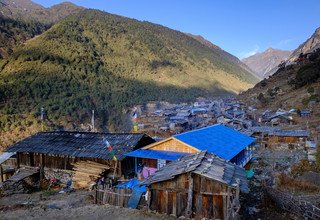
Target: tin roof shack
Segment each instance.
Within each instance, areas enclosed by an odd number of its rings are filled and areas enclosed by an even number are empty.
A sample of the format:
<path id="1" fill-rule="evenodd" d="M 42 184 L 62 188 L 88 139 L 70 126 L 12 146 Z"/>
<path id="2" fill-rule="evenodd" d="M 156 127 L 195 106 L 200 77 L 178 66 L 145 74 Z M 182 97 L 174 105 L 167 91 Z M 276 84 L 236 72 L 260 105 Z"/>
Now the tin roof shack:
<path id="1" fill-rule="evenodd" d="M 15 153 L 11 153 L 5 152 L 0 155 L 0 182 L 3 182 L 10 178 L 14 173 L 15 171 L 16 166 Z"/>
<path id="2" fill-rule="evenodd" d="M 161 213 L 172 214 L 176 216 L 184 216 L 199 219 L 203 218 L 214 219 L 228 219 L 240 208 L 239 197 L 239 191 L 248 192 L 249 190 L 245 170 L 212 154 L 205 152 L 204 150 L 194 154 L 185 156 L 167 165 L 145 180 L 140 183 L 149 185 L 148 189 L 150 196 L 147 202 L 151 210 L 155 210 Z"/>
<path id="3" fill-rule="evenodd" d="M 6 152 L 17 152 L 17 163 L 18 167 L 22 166 L 26 167 L 40 167 L 44 172 L 45 178 L 54 177 L 65 183 L 72 178 L 75 188 L 86 188 L 91 183 L 103 174 L 107 174 L 119 177 L 124 174 L 127 175 L 134 174 L 134 160 L 131 158 L 126 158 L 125 154 L 142 147 L 155 142 L 152 138 L 144 134 L 127 134 L 123 133 L 119 134 L 103 133 L 77 132 L 40 132 L 21 141 L 8 148 Z"/>
<path id="4" fill-rule="evenodd" d="M 255 139 L 245 135 L 235 130 L 220 124 L 215 125 L 206 127 L 198 129 L 175 135 L 171 137 L 155 143 L 149 145 L 143 148 L 143 149 L 163 151 L 171 152 L 194 153 L 205 150 L 231 162 L 243 167 L 249 162 L 252 157 L 252 150 Z M 157 165 L 161 161 L 150 158 L 150 161 L 146 162 L 146 166 L 160 167 Z M 131 156 L 135 156 L 132 153 Z"/>
<path id="5" fill-rule="evenodd" d="M 295 148 L 305 148 L 306 146 L 306 141 L 309 136 L 309 132 L 305 130 L 274 130 L 269 133 L 268 143 L 267 145 L 271 147 L 283 147 L 292 149 Z"/>
<path id="6" fill-rule="evenodd" d="M 271 116 L 268 118 L 267 118 L 266 122 L 273 126 L 284 125 L 293 125 L 297 123 L 293 120 L 293 118 L 290 113 L 284 112 L 280 112 L 282 113 L 276 113 L 276 114 Z"/>

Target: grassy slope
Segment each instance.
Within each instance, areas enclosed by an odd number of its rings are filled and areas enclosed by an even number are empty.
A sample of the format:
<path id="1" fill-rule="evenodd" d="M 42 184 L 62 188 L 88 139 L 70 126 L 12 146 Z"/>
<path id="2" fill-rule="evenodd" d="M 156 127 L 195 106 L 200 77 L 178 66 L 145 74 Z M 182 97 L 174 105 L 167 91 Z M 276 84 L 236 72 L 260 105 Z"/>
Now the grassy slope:
<path id="1" fill-rule="evenodd" d="M 219 54 L 185 34 L 157 25 L 146 22 L 142 22 L 93 10 L 87 10 L 75 15 L 71 16 L 55 25 L 48 31 L 16 50 L 11 57 L 0 62 L 0 101 L 1 105 L 0 114 L 0 122 L 1 138 L 8 139 L 1 146 L 6 146 L 12 142 L 10 134 L 23 136 L 39 128 L 39 110 L 42 105 L 47 109 L 49 120 L 52 124 L 75 128 L 81 123 L 89 123 L 91 109 L 95 109 L 99 120 L 98 126 L 104 129 L 106 125 L 113 130 L 117 129 L 126 130 L 131 128 L 124 127 L 126 118 L 121 116 L 124 108 L 150 100 L 187 101 L 200 96 L 208 96 L 235 93 L 248 88 L 258 80 L 234 63 L 223 58 Z"/>

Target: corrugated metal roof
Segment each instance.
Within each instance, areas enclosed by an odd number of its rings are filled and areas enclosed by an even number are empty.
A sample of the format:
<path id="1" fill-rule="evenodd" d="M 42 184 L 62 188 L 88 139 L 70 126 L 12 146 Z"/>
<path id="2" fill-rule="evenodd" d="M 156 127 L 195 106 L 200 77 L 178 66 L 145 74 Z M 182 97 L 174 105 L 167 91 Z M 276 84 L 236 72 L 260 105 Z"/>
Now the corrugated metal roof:
<path id="1" fill-rule="evenodd" d="M 0 155 L 0 164 L 1 164 L 7 160 L 12 156 L 16 154 L 15 152 L 4 152 L 4 153 Z"/>
<path id="2" fill-rule="evenodd" d="M 176 135 L 173 136 L 179 140 L 200 150 L 205 150 L 227 160 L 230 160 L 245 148 L 255 141 L 255 139 L 239 132 L 235 130 L 220 124 L 215 125 L 191 131 Z"/>
<path id="3" fill-rule="evenodd" d="M 269 133 L 275 130 L 277 130 L 279 129 L 274 127 L 268 126 L 254 126 L 249 128 L 252 132 L 261 133 Z"/>
<path id="4" fill-rule="evenodd" d="M 126 154 L 126 156 L 143 158 L 158 159 L 168 160 L 173 161 L 178 159 L 182 156 L 188 155 L 188 153 L 178 152 L 167 151 L 157 150 L 139 149 Z"/>
<path id="5" fill-rule="evenodd" d="M 274 130 L 269 133 L 269 135 L 273 136 L 277 136 L 292 137 L 307 137 L 309 136 L 309 132 L 306 130 Z"/>
<path id="6" fill-rule="evenodd" d="M 186 173 L 192 172 L 205 177 L 209 179 L 217 181 L 227 185 L 233 188 L 239 179 L 240 190 L 244 192 L 248 192 L 249 191 L 247 179 L 245 170 L 242 168 L 225 160 L 205 151 L 202 151 L 197 153 L 190 155 L 185 156 L 176 161 L 170 163 L 163 167 L 154 174 L 147 179 L 139 183 L 142 184 L 147 184 L 147 185 L 172 179 L 179 175 Z"/>
<path id="7" fill-rule="evenodd" d="M 265 126 L 254 126 L 256 127 L 251 127 L 250 130 L 256 133 L 265 133 L 269 135 L 275 136 L 279 136 L 296 137 L 307 137 L 310 135 L 308 131 L 306 130 L 283 130 L 275 127 Z"/>
<path id="8" fill-rule="evenodd" d="M 113 157 L 111 153 L 107 148 L 105 141 L 105 139 L 109 142 L 113 149 L 117 158 L 119 160 L 124 158 L 126 153 L 136 149 L 137 146 L 142 139 L 146 139 L 146 145 L 155 142 L 151 137 L 143 134 L 132 134 L 120 133 L 116 134 L 108 133 L 76 132 L 40 132 L 21 141 L 5 150 L 8 152 L 29 152 L 56 155 L 61 155 L 75 157 L 91 158 L 112 159 Z"/>

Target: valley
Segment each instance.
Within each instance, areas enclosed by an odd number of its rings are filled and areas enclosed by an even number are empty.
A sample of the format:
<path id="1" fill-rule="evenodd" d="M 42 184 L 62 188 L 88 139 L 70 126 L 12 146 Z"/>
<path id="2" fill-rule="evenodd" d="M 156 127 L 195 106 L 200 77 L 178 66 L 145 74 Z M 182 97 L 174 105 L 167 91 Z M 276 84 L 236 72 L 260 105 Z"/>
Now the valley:
<path id="1" fill-rule="evenodd" d="M 76 218 L 87 219 L 248 219 L 279 220 L 320 219 L 320 28 L 316 21 L 299 15 L 309 13 L 316 18 L 319 14 L 310 12 L 317 8 L 317 4 L 289 5 L 281 3 L 215 2 L 205 1 L 201 4 L 171 2 L 163 3 L 121 2 L 81 2 L 81 6 L 69 2 L 38 0 L 0 0 L 0 219 L 72 219 Z"/>

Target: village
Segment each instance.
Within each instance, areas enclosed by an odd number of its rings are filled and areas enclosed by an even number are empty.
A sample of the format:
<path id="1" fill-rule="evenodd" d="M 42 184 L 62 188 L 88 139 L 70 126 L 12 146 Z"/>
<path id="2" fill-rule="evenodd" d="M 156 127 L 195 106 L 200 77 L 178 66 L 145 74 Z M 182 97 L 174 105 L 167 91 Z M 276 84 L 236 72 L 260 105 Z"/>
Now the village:
<path id="1" fill-rule="evenodd" d="M 1 188 L 0 217 L 5 219 L 28 213 L 43 216 L 47 212 L 56 215 L 64 209 L 70 209 L 69 205 L 50 204 L 50 198 L 65 196 L 65 200 L 73 196 L 87 198 L 88 204 L 81 199 L 81 204 L 103 212 L 103 208 L 119 207 L 127 212 L 132 212 L 126 208 L 136 209 L 133 219 L 145 218 L 154 219 L 178 218 L 213 219 L 277 219 L 294 218 L 320 219 L 319 173 L 316 167 L 316 147 L 320 137 L 320 126 L 310 129 L 307 122 L 313 110 L 284 110 L 259 112 L 255 107 L 246 105 L 231 97 L 226 99 L 208 100 L 199 98 L 195 103 L 172 104 L 164 102 L 153 102 L 135 106 L 132 110 L 132 133 L 114 133 L 67 131 L 57 131 L 39 132 L 11 146 L 0 156 L 1 172 Z M 8 202 L 12 196 L 30 195 L 28 201 L 18 201 L 14 204 Z M 81 208 L 80 201 L 76 208 Z M 284 210 L 277 213 L 277 209 Z"/>

